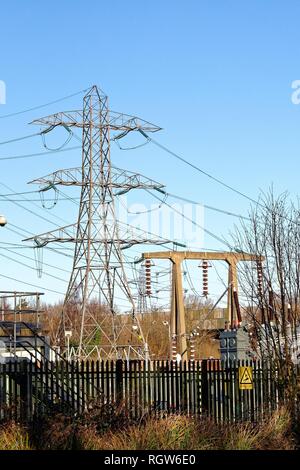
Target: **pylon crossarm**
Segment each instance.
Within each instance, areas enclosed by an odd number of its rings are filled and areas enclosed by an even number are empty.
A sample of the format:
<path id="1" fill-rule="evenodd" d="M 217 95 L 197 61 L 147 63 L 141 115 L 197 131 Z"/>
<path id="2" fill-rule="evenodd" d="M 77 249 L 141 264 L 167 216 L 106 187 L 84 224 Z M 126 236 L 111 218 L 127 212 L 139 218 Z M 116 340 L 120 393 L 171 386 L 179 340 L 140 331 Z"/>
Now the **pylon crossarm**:
<path id="1" fill-rule="evenodd" d="M 61 125 L 68 127 L 83 127 L 78 123 L 82 122 L 82 110 L 74 111 L 69 111 L 61 112 L 50 115 L 36 119 L 29 124 L 33 124 L 43 126 L 48 126 L 50 125 L 54 127 Z"/>
<path id="2" fill-rule="evenodd" d="M 82 167 L 75 167 L 77 168 L 62 169 L 54 172 L 45 176 L 37 178 L 29 182 L 29 184 L 52 185 L 64 185 L 68 186 L 77 185 L 82 185 Z"/>
<path id="3" fill-rule="evenodd" d="M 46 245 L 51 242 L 58 242 L 56 241 L 65 242 L 76 242 L 76 235 L 77 223 L 68 225 L 55 230 L 36 235 L 22 240 L 25 241 L 32 241 L 35 243 L 35 247 L 42 247 Z"/>
<path id="4" fill-rule="evenodd" d="M 77 222 L 63 227 L 24 239 L 23 241 L 32 241 L 35 243 L 35 247 L 41 247 L 53 242 L 68 242 L 75 243 L 79 241 L 89 240 L 95 243 L 103 243 L 112 244 L 116 242 L 115 238 L 108 239 L 110 238 L 101 237 L 102 231 L 104 231 L 103 227 L 98 229 L 97 237 L 93 238 L 92 236 L 85 236 L 77 237 Z M 159 237 L 125 223 L 119 222 L 118 225 L 119 230 L 118 239 L 118 243 L 121 245 L 128 245 L 132 246 L 136 244 L 164 244 L 173 243 L 173 241 L 165 238 Z M 94 219 L 93 224 L 98 227 L 101 227 L 102 221 L 101 219 Z M 106 223 L 111 223 L 108 219 Z"/>
<path id="5" fill-rule="evenodd" d="M 139 188 L 154 189 L 159 190 L 165 187 L 164 185 L 142 175 L 118 168 L 114 167 L 111 172 L 111 180 L 108 185 L 112 188 L 129 190 Z M 37 178 L 29 182 L 29 184 L 36 184 L 49 186 L 49 185 L 80 186 L 84 186 L 89 185 L 89 180 L 83 180 L 82 175 L 82 167 L 74 167 L 76 168 L 61 169 L 45 176 Z M 99 186 L 104 187 L 102 183 L 95 181 L 97 182 L 93 182 L 93 186 Z"/>
<path id="6" fill-rule="evenodd" d="M 161 237 L 134 226 L 119 221 L 118 223 L 119 237 L 123 242 L 131 245 L 138 244 L 152 244 L 154 245 L 171 244 L 175 241 Z"/>
<path id="7" fill-rule="evenodd" d="M 112 111 L 109 111 L 109 117 L 106 123 L 92 122 L 94 128 L 101 128 L 108 127 L 112 130 L 121 131 L 128 131 L 128 132 L 140 130 L 147 132 L 157 132 L 162 128 L 138 117 Z M 56 127 L 61 125 L 65 127 L 74 127 L 81 128 L 90 126 L 90 122 L 86 121 L 83 116 L 83 112 L 79 110 L 75 110 L 73 111 L 66 111 L 57 113 L 36 119 L 29 124 L 32 124 L 49 127 L 50 126 Z"/>
<path id="8" fill-rule="evenodd" d="M 111 181 L 112 187 L 117 188 L 132 189 L 137 188 L 158 189 L 162 189 L 166 186 L 162 184 L 141 174 L 136 173 L 116 167 L 112 167 L 111 177 Z"/>

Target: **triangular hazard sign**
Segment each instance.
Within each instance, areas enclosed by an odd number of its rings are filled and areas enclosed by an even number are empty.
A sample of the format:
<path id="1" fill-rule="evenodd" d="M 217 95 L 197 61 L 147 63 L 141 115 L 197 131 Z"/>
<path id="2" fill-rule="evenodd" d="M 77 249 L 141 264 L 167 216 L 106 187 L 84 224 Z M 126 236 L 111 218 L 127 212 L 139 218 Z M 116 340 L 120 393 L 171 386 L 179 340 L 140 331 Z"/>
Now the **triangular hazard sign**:
<path id="1" fill-rule="evenodd" d="M 242 385 L 252 384 L 252 376 L 248 369 L 249 368 L 245 368 L 242 375 L 240 382 L 241 386 Z"/>

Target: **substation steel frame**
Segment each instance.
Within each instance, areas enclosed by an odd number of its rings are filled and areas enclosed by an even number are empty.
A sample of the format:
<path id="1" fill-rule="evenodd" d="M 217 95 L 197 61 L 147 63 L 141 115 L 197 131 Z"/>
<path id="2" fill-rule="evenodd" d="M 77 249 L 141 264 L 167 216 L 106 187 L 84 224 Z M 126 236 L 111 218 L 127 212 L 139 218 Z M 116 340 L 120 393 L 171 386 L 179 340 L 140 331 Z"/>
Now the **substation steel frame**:
<path id="1" fill-rule="evenodd" d="M 227 323 L 231 323 L 237 314 L 237 307 L 234 298 L 234 293 L 238 291 L 238 285 L 237 264 L 241 261 L 263 261 L 263 257 L 254 254 L 250 254 L 242 252 L 198 252 L 176 251 L 166 251 L 162 252 L 147 252 L 142 254 L 142 259 L 169 259 L 172 263 L 172 267 L 171 312 L 170 316 L 171 332 L 171 338 L 177 338 L 178 351 L 184 361 L 188 360 L 187 338 L 184 303 L 184 296 L 182 282 L 182 272 L 181 265 L 183 260 L 198 260 L 225 261 L 228 265 L 228 287 L 226 317 Z"/>

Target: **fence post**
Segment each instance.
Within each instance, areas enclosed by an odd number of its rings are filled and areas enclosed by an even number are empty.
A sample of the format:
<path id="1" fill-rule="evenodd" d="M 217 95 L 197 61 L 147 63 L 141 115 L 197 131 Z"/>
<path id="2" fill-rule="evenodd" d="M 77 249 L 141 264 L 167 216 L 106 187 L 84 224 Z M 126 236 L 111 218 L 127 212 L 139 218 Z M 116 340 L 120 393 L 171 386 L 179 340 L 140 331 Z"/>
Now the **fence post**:
<path id="1" fill-rule="evenodd" d="M 21 362 L 20 367 L 20 378 L 19 382 L 20 386 L 20 407 L 21 415 L 20 417 L 23 422 L 26 422 L 28 419 L 28 412 L 29 392 L 28 381 L 29 377 L 28 372 L 28 365 L 26 360 Z"/>
<path id="2" fill-rule="evenodd" d="M 180 363 L 180 367 L 181 387 L 181 411 L 186 412 L 188 408 L 187 384 L 188 382 L 187 378 L 187 374 L 191 372 L 189 366 L 187 371 L 187 360 L 182 363 L 184 364 Z"/>
<path id="3" fill-rule="evenodd" d="M 121 404 L 123 397 L 123 361 L 120 359 L 119 358 L 116 362 L 116 398 L 117 404 Z"/>
<path id="4" fill-rule="evenodd" d="M 203 415 L 207 415 L 209 410 L 209 406 L 208 405 L 209 401 L 208 384 L 208 361 L 206 360 L 202 360 L 201 365 L 201 414 Z"/>

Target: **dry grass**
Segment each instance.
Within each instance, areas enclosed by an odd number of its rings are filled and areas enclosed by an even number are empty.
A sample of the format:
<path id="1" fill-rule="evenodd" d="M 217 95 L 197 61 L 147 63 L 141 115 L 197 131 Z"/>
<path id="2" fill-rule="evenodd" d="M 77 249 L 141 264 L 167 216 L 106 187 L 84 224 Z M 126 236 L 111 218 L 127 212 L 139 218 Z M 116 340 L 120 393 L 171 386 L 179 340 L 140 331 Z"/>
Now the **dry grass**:
<path id="1" fill-rule="evenodd" d="M 14 422 L 1 425 L 0 430 L 0 450 L 28 450 L 32 449 L 67 450 L 149 450 L 291 450 L 296 448 L 296 444 L 293 434 L 290 414 L 285 408 L 281 408 L 258 426 L 248 423 L 218 424 L 209 419 L 198 419 L 182 415 L 168 416 L 162 419 L 147 418 L 143 423 L 131 423 L 118 414 L 119 422 L 109 417 L 109 421 L 101 419 L 96 414 L 77 420 L 70 416 L 60 413 L 48 418 L 39 424 L 38 429 L 29 431 Z"/>
<path id="2" fill-rule="evenodd" d="M 108 431 L 103 434 L 99 434 L 92 428 L 80 429 L 78 435 L 81 448 L 95 450 L 225 450 L 258 450 L 277 449 L 286 450 L 295 448 L 295 444 L 291 430 L 291 421 L 288 413 L 285 409 L 281 409 L 260 425 L 256 426 L 250 423 L 231 424 L 218 425 L 209 419 L 197 420 L 183 415 L 171 416 L 164 419 L 149 419 L 142 425 L 131 425 L 121 430 L 115 431 Z"/>
<path id="3" fill-rule="evenodd" d="M 257 448 L 261 450 L 273 449 L 274 450 L 290 450 L 296 448 L 296 440 L 293 434 L 292 429 L 292 420 L 291 415 L 285 407 L 281 407 L 280 409 L 272 414 L 269 419 L 266 419 L 262 426 L 258 437 Z"/>
<path id="4" fill-rule="evenodd" d="M 120 431 L 109 431 L 102 435 L 97 435 L 93 429 L 83 429 L 80 433 L 80 440 L 83 447 L 93 450 L 97 449 L 108 450 L 120 449 L 137 450 L 148 450 L 163 449 L 168 450 L 187 449 L 191 443 L 193 427 L 193 424 L 189 418 L 182 416 L 174 416 L 170 418 L 159 420 L 149 419 L 144 425 L 132 425 Z"/>
<path id="5" fill-rule="evenodd" d="M 12 421 L 8 423 L 1 425 L 0 430 L 0 450 L 31 450 L 33 449 L 30 443 L 28 431 L 22 427 L 18 424 Z"/>

